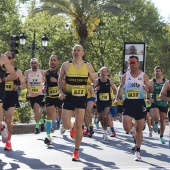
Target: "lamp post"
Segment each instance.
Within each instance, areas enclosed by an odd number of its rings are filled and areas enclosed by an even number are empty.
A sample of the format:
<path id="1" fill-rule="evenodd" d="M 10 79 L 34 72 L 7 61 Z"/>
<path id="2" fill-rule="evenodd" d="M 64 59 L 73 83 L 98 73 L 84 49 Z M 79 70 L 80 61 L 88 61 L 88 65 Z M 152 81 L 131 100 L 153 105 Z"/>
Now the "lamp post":
<path id="1" fill-rule="evenodd" d="M 35 42 L 36 34 L 34 30 L 34 35 L 32 43 L 28 48 L 29 49 L 31 49 L 31 57 L 34 58 L 35 56 L 35 50 L 36 50 L 40 49 L 36 46 Z M 48 42 L 49 40 L 47 36 L 45 35 L 44 35 L 41 40 L 42 40 L 42 47 L 45 48 L 48 46 Z M 26 42 L 26 38 L 27 38 L 23 32 L 20 36 L 20 43 L 23 47 L 24 46 Z"/>

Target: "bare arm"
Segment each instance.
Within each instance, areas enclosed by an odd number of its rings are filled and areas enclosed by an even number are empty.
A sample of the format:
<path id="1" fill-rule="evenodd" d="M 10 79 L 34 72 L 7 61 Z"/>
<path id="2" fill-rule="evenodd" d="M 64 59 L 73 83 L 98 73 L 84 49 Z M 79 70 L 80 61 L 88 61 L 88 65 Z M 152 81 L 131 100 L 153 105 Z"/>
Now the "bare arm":
<path id="1" fill-rule="evenodd" d="M 5 55 L 1 55 L 0 58 L 0 62 L 1 60 L 2 65 L 4 65 L 6 72 L 8 72 L 10 75 L 9 76 L 4 78 L 5 83 L 6 82 L 11 81 L 17 79 L 17 75 L 9 60 Z"/>
<path id="2" fill-rule="evenodd" d="M 70 63 L 66 62 L 64 63 L 63 64 L 61 67 L 59 74 L 58 82 L 59 96 L 60 100 L 66 99 L 65 98 L 66 95 L 63 93 L 63 81 L 64 83 L 63 78 L 64 80 L 66 73 L 67 68 L 68 70 L 69 64 Z"/>
<path id="3" fill-rule="evenodd" d="M 113 91 L 115 97 L 117 94 L 117 90 L 115 85 L 112 79 L 110 81 L 110 85 Z"/>
<path id="4" fill-rule="evenodd" d="M 22 90 L 26 88 L 26 82 L 23 75 L 21 70 L 19 69 L 17 69 L 17 74 L 21 85 L 20 85 L 19 89 Z"/>
<path id="5" fill-rule="evenodd" d="M 122 76 L 119 87 L 118 88 L 117 93 L 117 97 L 116 95 L 115 100 L 121 99 L 122 97 L 123 90 L 126 78 L 126 74 L 122 75 Z"/>
<path id="6" fill-rule="evenodd" d="M 168 82 L 166 82 L 162 88 L 162 89 L 159 96 L 161 100 L 170 101 L 170 97 L 167 97 L 166 95 L 168 90 L 170 90 L 170 83 Z"/>
<path id="7" fill-rule="evenodd" d="M 150 93 L 153 93 L 154 90 L 154 88 L 153 88 L 153 82 L 151 83 L 151 81 L 149 81 L 149 77 L 146 74 L 144 74 L 144 83 L 147 86 Z M 152 81 L 154 81 L 152 80 Z"/>

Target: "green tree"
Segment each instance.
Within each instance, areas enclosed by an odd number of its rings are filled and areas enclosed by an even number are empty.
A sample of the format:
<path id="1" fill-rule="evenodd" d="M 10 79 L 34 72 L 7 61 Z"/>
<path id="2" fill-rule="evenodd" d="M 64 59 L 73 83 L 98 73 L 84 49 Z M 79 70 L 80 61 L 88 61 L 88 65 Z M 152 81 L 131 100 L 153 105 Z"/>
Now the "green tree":
<path id="1" fill-rule="evenodd" d="M 0 18 L 0 35 L 1 33 L 0 41 L 0 45 L 1 53 L 3 53 L 8 50 L 10 50 L 10 35 L 15 33 L 16 35 L 20 29 L 21 21 L 20 23 L 18 11 L 17 4 L 16 0 L 10 1 L 12 0 L 2 0 L 0 3 L 0 9 L 1 13 Z"/>
<path id="2" fill-rule="evenodd" d="M 58 1 L 52 0 L 42 0 L 40 1 L 45 3 L 40 7 L 40 8 L 36 10 L 36 12 L 43 11 L 48 11 L 51 15 L 62 14 L 66 15 L 71 21 L 71 25 L 75 28 L 75 36 L 76 38 L 80 37 L 80 43 L 84 48 L 87 37 L 93 35 L 93 32 L 98 25 L 100 21 L 98 17 L 98 15 L 102 12 L 111 12 L 112 14 L 119 15 L 121 11 L 119 4 L 131 4 L 129 3 L 133 0 L 111 0 L 107 1 L 103 0 L 102 1 L 92 0 L 56 0 Z"/>

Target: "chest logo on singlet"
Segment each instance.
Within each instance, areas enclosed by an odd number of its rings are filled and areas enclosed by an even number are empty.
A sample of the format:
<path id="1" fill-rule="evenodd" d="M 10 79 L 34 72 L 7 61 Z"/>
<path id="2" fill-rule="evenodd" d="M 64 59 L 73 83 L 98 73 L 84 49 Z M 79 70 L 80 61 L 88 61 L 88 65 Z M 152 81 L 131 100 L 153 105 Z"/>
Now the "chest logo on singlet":
<path id="1" fill-rule="evenodd" d="M 6 82 L 5 85 L 5 91 L 13 91 L 14 86 L 14 82 L 12 81 L 8 81 L 10 82 Z"/>
<path id="2" fill-rule="evenodd" d="M 85 87 L 83 86 L 73 86 L 72 89 L 72 95 L 75 96 L 80 96 L 78 97 L 82 96 L 85 96 Z"/>

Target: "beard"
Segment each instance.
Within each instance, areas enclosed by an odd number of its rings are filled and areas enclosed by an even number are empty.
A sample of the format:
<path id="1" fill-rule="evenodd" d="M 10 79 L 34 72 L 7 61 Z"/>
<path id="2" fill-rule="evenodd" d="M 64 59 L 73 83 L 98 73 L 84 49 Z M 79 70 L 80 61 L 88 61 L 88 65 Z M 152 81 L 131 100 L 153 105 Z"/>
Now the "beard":
<path id="1" fill-rule="evenodd" d="M 34 71 L 36 71 L 38 67 L 37 66 L 33 66 L 32 69 Z"/>

